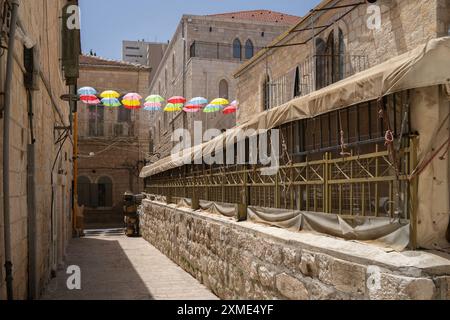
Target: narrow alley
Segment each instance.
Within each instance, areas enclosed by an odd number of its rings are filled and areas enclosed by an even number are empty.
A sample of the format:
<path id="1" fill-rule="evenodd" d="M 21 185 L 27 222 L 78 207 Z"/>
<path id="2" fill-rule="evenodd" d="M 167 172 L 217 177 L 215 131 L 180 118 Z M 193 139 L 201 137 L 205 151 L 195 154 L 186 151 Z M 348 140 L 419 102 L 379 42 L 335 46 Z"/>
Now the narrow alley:
<path id="1" fill-rule="evenodd" d="M 66 265 L 50 283 L 42 299 L 47 300 L 117 300 L 121 299 L 138 300 L 210 300 L 218 298 L 185 271 L 184 271 L 142 238 L 129 238 L 123 235 L 123 231 L 119 229 L 88 231 L 85 237 L 72 240 L 68 248 Z M 71 265 L 79 266 L 81 270 L 81 290 L 68 290 L 66 283 L 67 279 L 70 275 L 66 274 L 65 269 Z"/>

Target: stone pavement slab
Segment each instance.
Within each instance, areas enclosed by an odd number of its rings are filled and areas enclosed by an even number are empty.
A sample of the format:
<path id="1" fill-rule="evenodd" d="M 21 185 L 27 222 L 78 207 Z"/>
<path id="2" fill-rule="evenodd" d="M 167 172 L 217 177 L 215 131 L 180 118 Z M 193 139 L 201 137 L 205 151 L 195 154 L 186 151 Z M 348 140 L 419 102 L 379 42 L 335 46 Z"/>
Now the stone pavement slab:
<path id="1" fill-rule="evenodd" d="M 119 300 L 123 299 L 140 300 L 152 299 L 161 300 L 217 300 L 218 298 L 199 282 L 142 238 L 129 238 L 123 235 L 117 230 L 99 230 L 94 232 L 89 232 L 85 238 L 72 239 L 67 252 L 66 266 L 59 271 L 56 278 L 50 282 L 42 298 L 46 300 Z M 68 290 L 66 283 L 70 275 L 66 274 L 66 268 L 71 265 L 79 266 L 81 270 L 81 290 Z"/>

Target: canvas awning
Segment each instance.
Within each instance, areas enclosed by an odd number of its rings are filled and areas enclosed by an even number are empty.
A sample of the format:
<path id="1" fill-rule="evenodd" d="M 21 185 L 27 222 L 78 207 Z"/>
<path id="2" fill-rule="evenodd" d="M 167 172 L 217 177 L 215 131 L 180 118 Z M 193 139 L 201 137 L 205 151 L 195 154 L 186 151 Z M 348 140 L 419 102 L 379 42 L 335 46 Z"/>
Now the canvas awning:
<path id="1" fill-rule="evenodd" d="M 441 85 L 450 85 L 450 36 L 431 40 L 426 44 L 422 45 L 411 51 L 324 88 L 302 97 L 292 100 L 285 104 L 262 113 L 245 123 L 208 142 L 184 151 L 179 157 L 168 157 L 143 168 L 140 174 L 140 178 L 146 178 L 165 171 L 182 166 L 186 160 L 196 159 L 205 154 L 209 154 L 214 150 L 221 147 L 225 141 L 231 141 L 235 140 L 240 130 L 252 129 L 257 130 L 268 130 L 293 121 L 316 116 L 353 105 L 377 99 L 390 94 L 410 89 Z"/>

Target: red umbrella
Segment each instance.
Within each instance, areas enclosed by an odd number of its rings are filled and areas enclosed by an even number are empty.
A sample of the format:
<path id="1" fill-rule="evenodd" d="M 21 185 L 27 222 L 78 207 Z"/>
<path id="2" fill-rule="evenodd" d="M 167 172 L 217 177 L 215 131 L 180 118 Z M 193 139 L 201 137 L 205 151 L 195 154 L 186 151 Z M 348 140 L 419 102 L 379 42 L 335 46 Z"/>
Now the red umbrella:
<path id="1" fill-rule="evenodd" d="M 183 104 L 187 101 L 186 100 L 184 97 L 179 96 L 175 96 L 173 97 L 169 99 L 168 98 L 168 103 L 177 104 Z"/>
<path id="2" fill-rule="evenodd" d="M 190 104 L 188 104 L 182 109 L 187 113 L 194 113 L 199 112 L 202 108 L 202 106 Z"/>
<path id="3" fill-rule="evenodd" d="M 225 114 L 226 115 L 236 113 L 237 111 L 237 107 L 235 105 L 231 105 L 229 106 L 225 108 L 224 107 L 223 114 Z"/>
<path id="4" fill-rule="evenodd" d="M 91 105 L 96 105 L 101 103 L 97 96 L 93 95 L 81 95 L 80 98 L 80 100 L 86 104 Z"/>

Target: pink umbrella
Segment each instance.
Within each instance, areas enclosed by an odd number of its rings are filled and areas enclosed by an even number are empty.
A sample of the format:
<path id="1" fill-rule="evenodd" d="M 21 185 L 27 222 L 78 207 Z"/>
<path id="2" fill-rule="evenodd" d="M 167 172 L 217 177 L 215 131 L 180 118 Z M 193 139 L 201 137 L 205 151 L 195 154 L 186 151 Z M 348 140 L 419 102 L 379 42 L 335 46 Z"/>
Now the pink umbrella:
<path id="1" fill-rule="evenodd" d="M 139 94 L 135 93 L 129 93 L 123 97 L 122 104 L 128 109 L 138 109 L 142 108 L 141 102 L 142 98 Z"/>
<path id="2" fill-rule="evenodd" d="M 179 96 L 175 96 L 173 97 L 169 99 L 168 98 L 168 103 L 177 104 L 183 104 L 187 101 L 186 100 L 184 97 Z"/>
<path id="3" fill-rule="evenodd" d="M 202 108 L 202 106 L 198 105 L 191 104 L 187 104 L 183 109 L 186 113 L 195 113 L 199 112 Z"/>
<path id="4" fill-rule="evenodd" d="M 101 103 L 97 96 L 93 95 L 82 95 L 81 97 L 80 95 L 80 100 L 86 104 L 91 105 L 96 105 Z"/>

